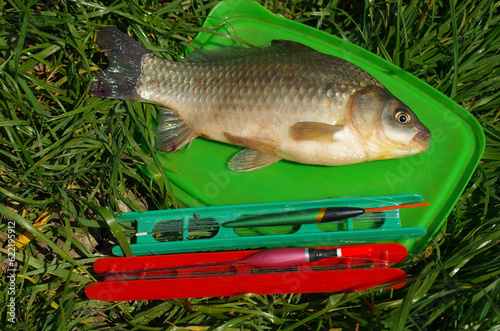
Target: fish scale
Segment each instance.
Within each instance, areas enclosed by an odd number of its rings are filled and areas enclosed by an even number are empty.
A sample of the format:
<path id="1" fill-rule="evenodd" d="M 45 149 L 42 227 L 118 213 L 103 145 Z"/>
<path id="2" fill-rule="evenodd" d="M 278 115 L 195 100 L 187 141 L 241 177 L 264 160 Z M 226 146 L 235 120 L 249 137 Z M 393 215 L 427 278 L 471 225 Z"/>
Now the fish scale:
<path id="1" fill-rule="evenodd" d="M 404 157 L 425 151 L 429 147 L 430 133 L 413 112 L 366 71 L 345 60 L 318 52 L 304 45 L 289 41 L 273 41 L 269 47 L 238 48 L 232 47 L 211 51 L 196 51 L 183 62 L 175 62 L 157 57 L 136 41 L 114 28 L 100 29 L 97 41 L 102 49 L 108 50 L 111 66 L 95 78 L 90 90 L 95 95 L 120 99 L 153 101 L 167 108 L 160 111 L 157 132 L 157 144 L 160 148 L 176 151 L 198 136 L 245 147 L 230 160 L 229 168 L 235 171 L 249 171 L 265 167 L 283 159 L 303 163 L 325 165 L 342 165 L 374 160 Z"/>
<path id="2" fill-rule="evenodd" d="M 196 130 L 208 123 L 218 126 L 215 122 L 225 118 L 229 121 L 236 115 L 242 119 L 251 116 L 262 116 L 267 122 L 279 118 L 289 126 L 292 121 L 301 121 L 314 120 L 334 122 L 339 118 L 344 117 L 342 113 L 328 112 L 323 109 L 324 100 L 328 98 L 334 108 L 339 101 L 341 105 L 346 102 L 341 93 L 337 94 L 331 92 L 343 89 L 348 96 L 355 87 L 377 82 L 365 72 L 359 81 L 353 81 L 350 85 L 346 85 L 341 81 L 327 80 L 327 77 L 341 77 L 349 69 L 358 68 L 342 60 L 344 67 L 336 65 L 330 74 L 316 77 L 310 71 L 317 61 L 332 60 L 329 56 L 322 56 L 314 61 L 308 58 L 310 53 L 300 53 L 300 57 L 296 56 L 287 58 L 286 63 L 282 63 L 278 55 L 246 60 L 224 60 L 217 63 L 208 63 L 172 62 L 152 56 L 143 60 L 142 71 L 138 90 L 143 98 L 159 103 L 176 110 L 180 117 L 189 120 L 190 125 Z M 282 114 L 270 113 L 268 109 L 277 107 Z M 241 125 L 234 127 L 233 132 L 241 130 L 246 121 L 241 121 Z M 307 112 L 305 108 L 313 110 Z M 283 119 L 289 117 L 288 121 Z M 319 110 L 315 115 L 315 110 Z"/>

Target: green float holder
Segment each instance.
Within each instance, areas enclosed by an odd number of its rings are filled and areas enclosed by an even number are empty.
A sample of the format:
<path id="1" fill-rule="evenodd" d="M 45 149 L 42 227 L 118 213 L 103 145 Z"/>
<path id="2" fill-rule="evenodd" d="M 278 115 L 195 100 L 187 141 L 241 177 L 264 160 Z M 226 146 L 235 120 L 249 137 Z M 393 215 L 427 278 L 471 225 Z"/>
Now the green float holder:
<path id="1" fill-rule="evenodd" d="M 389 241 L 423 236 L 427 231 L 421 227 L 402 227 L 399 209 L 365 214 L 345 220 L 327 223 L 251 228 L 225 228 L 220 225 L 243 216 L 252 216 L 308 209 L 334 207 L 352 207 L 369 208 L 395 206 L 422 202 L 422 195 L 403 195 L 351 198 L 251 204 L 164 210 L 156 211 L 124 213 L 118 221 L 136 223 L 137 229 L 136 237 L 137 242 L 131 245 L 133 255 L 150 255 L 222 250 L 281 247 L 290 246 L 327 246 L 335 244 L 361 243 L 377 241 Z M 113 254 L 122 256 L 123 252 L 118 245 L 113 248 Z"/>

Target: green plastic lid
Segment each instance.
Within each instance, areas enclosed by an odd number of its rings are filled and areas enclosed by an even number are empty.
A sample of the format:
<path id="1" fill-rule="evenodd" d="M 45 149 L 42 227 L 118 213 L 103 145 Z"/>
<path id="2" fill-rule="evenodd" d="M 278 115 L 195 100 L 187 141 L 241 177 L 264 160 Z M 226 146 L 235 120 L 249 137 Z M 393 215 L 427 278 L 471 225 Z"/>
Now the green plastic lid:
<path id="1" fill-rule="evenodd" d="M 225 205 L 300 200 L 406 194 L 421 194 L 430 207 L 401 210 L 402 227 L 425 227 L 428 233 L 420 239 L 407 239 L 399 241 L 407 247 L 411 253 L 419 253 L 431 238 L 439 231 L 475 169 L 484 150 L 485 140 L 481 127 L 474 117 L 450 99 L 429 85 L 396 66 L 371 53 L 337 37 L 273 14 L 254 2 L 246 0 L 231 0 L 222 2 L 214 8 L 204 26 L 213 29 L 217 34 L 202 33 L 192 42 L 210 49 L 231 45 L 236 42 L 230 35 L 255 45 L 264 45 L 274 39 L 293 40 L 309 46 L 319 51 L 348 60 L 369 72 L 412 109 L 432 133 L 430 148 L 424 153 L 405 158 L 334 167 L 307 165 L 283 161 L 263 169 L 247 173 L 236 173 L 228 169 L 227 162 L 241 148 L 199 138 L 195 139 L 187 151 L 180 153 L 159 152 L 160 158 L 177 172 L 165 167 L 173 188 L 174 195 L 191 207 L 206 205 Z"/>

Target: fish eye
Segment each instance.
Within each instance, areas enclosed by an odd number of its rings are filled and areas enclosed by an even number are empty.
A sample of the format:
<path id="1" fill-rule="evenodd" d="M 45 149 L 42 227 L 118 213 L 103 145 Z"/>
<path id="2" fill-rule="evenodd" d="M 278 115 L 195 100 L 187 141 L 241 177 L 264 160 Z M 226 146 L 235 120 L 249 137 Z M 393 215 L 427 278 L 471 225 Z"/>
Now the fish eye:
<path id="1" fill-rule="evenodd" d="M 410 114 L 400 109 L 398 109 L 395 116 L 396 120 L 401 124 L 407 124 L 410 120 L 411 119 Z"/>

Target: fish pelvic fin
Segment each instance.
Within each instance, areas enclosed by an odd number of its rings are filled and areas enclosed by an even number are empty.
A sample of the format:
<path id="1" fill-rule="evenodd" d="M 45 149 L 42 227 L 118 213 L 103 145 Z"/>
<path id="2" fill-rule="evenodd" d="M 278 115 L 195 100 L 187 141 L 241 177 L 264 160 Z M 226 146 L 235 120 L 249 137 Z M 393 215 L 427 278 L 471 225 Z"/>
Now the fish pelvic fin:
<path id="1" fill-rule="evenodd" d="M 168 109 L 164 108 L 160 112 L 158 120 L 156 139 L 156 146 L 162 149 L 170 151 L 177 151 L 198 136 L 186 123 L 183 119 Z"/>
<path id="2" fill-rule="evenodd" d="M 274 140 L 257 138 L 243 137 L 233 135 L 227 132 L 223 133 L 230 143 L 248 148 L 239 152 L 234 156 L 233 156 L 228 165 L 231 170 L 238 172 L 246 172 L 264 168 L 281 160 L 281 158 L 275 154 L 274 150 L 278 147 L 278 143 Z"/>
<path id="3" fill-rule="evenodd" d="M 273 164 L 282 159 L 274 153 L 269 151 L 258 151 L 250 149 L 244 149 L 233 156 L 228 165 L 230 169 L 236 172 L 247 172 L 263 168 Z"/>
<path id="4" fill-rule="evenodd" d="M 90 88 L 90 93 L 96 96 L 107 98 L 126 100 L 140 100 L 142 99 L 137 92 L 137 81 L 141 73 L 141 61 L 144 55 L 151 52 L 138 42 L 121 31 L 114 27 L 104 27 L 99 30 L 97 34 L 97 43 L 102 51 L 104 51 L 109 59 L 110 65 L 105 71 L 100 73 L 94 78 Z"/>

